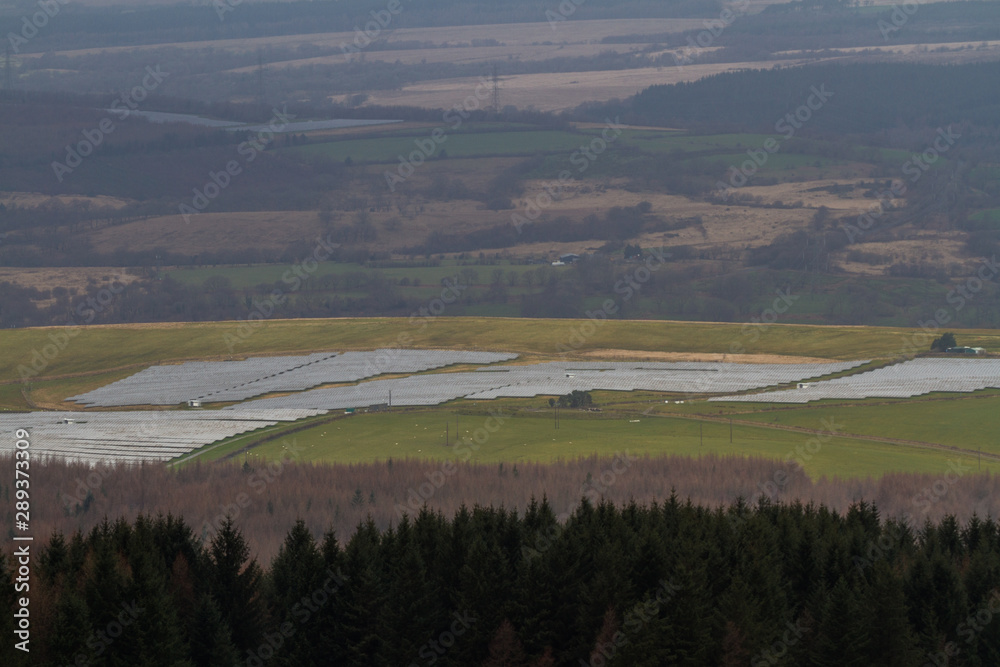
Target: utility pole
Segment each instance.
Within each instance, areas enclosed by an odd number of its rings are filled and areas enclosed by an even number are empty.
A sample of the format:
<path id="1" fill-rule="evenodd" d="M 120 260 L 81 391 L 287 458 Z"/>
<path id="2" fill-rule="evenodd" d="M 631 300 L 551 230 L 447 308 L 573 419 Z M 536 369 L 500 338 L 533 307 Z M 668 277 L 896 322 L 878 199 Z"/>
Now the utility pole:
<path id="1" fill-rule="evenodd" d="M 492 105 L 495 114 L 499 114 L 501 109 L 500 104 L 500 82 L 497 65 L 494 63 L 492 66 Z"/>
<path id="2" fill-rule="evenodd" d="M 703 446 L 703 422 L 699 421 L 699 428 L 700 446 Z"/>

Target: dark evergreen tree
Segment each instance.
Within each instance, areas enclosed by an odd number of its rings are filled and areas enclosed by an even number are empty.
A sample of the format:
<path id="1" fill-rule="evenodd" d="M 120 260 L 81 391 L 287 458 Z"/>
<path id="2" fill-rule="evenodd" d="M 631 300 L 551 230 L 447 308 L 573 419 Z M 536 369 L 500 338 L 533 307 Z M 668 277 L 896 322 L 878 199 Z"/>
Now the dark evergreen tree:
<path id="1" fill-rule="evenodd" d="M 206 594 L 200 597 L 190 621 L 190 658 L 194 667 L 235 667 L 240 664 L 240 656 L 231 638 L 231 632 L 211 596 Z"/>
<path id="2" fill-rule="evenodd" d="M 230 517 L 226 517 L 209 547 L 208 581 L 212 597 L 226 623 L 231 630 L 233 643 L 242 657 L 248 651 L 256 650 L 261 644 L 265 621 L 265 613 L 262 597 L 262 570 L 255 560 L 250 558 L 250 548 Z"/>

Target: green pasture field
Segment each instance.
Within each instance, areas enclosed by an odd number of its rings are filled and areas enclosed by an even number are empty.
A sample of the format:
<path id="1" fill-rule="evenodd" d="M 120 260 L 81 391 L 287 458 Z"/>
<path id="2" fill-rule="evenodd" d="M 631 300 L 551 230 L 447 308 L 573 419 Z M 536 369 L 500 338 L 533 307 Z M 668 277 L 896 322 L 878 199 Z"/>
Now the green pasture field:
<path id="1" fill-rule="evenodd" d="M 765 141 L 770 138 L 780 142 L 784 139 L 779 135 L 751 134 L 688 135 L 677 134 L 666 131 L 633 130 L 624 130 L 619 140 L 626 145 L 632 145 L 646 152 L 657 153 L 670 153 L 674 152 L 691 153 L 754 149 L 762 147 Z"/>
<path id="2" fill-rule="evenodd" d="M 975 220 L 979 220 L 996 222 L 1000 222 L 1000 209 L 985 209 L 971 214 L 969 217 Z"/>
<path id="3" fill-rule="evenodd" d="M 283 149 L 307 158 L 318 157 L 345 161 L 349 156 L 353 162 L 397 162 L 400 155 L 407 156 L 418 149 L 415 141 L 434 146 L 429 156 L 424 150 L 423 157 L 438 157 L 443 149 L 449 157 L 467 157 L 497 155 L 529 155 L 542 152 L 574 151 L 590 142 L 590 135 L 573 132 L 553 130 L 531 131 L 446 133 L 444 142 L 438 143 L 431 141 L 431 132 L 415 133 L 407 136 L 352 139 L 314 144 Z"/>
<path id="4" fill-rule="evenodd" d="M 842 433 L 935 443 L 966 449 L 1000 454 L 1000 395 L 995 390 L 973 394 L 938 394 L 904 400 L 868 399 L 861 401 L 827 401 L 802 405 L 767 404 L 766 410 L 738 416 L 735 418 L 769 424 L 813 428 L 820 418 L 832 419 L 842 426 Z M 766 409 L 758 405 L 758 410 Z"/>
<path id="5" fill-rule="evenodd" d="M 412 458 L 431 461 L 466 460 L 483 463 L 551 462 L 592 455 L 613 456 L 618 452 L 641 456 L 677 455 L 696 456 L 707 454 L 769 457 L 778 462 L 799 456 L 795 450 L 804 446 L 814 435 L 735 424 L 731 444 L 729 424 L 672 417 L 628 416 L 621 418 L 605 418 L 589 413 L 563 412 L 556 430 L 551 410 L 516 414 L 498 424 L 486 414 L 460 414 L 454 410 L 432 409 L 378 414 L 360 414 L 333 420 L 266 442 L 236 456 L 250 460 L 278 460 L 293 455 L 298 462 L 357 463 Z M 950 452 L 838 437 L 829 439 L 811 459 L 802 458 L 802 465 L 812 477 L 877 477 L 889 472 L 939 473 L 948 469 L 948 462 L 957 458 Z M 255 440 L 246 437 L 232 447 L 208 451 L 201 459 L 214 460 Z M 474 451 L 470 445 L 456 444 L 456 432 L 465 441 L 480 442 Z M 982 471 L 1000 469 L 1000 464 L 984 461 Z M 444 445 L 446 422 L 451 445 Z M 477 408 L 483 409 L 488 402 L 480 401 Z M 814 428 L 821 429 L 817 418 Z"/>
<path id="6" fill-rule="evenodd" d="M 472 157 L 506 155 L 529 155 L 539 153 L 567 153 L 588 145 L 596 137 L 601 136 L 603 130 L 590 128 L 575 131 L 551 130 L 500 131 L 500 126 L 475 124 L 466 126 L 457 132 L 447 131 L 445 141 L 436 145 L 430 156 L 437 157 L 443 148 L 449 157 Z M 781 136 L 757 134 L 689 135 L 668 130 L 625 130 L 611 145 L 633 147 L 647 153 L 715 153 L 761 147 L 768 138 L 783 141 Z M 355 162 L 393 162 L 417 149 L 414 142 L 430 139 L 430 130 L 416 131 L 411 130 L 403 133 L 344 139 L 282 149 L 307 157 L 321 157 L 339 160 L 350 158 Z M 812 163 L 816 158 L 808 156 L 798 156 Z"/>
<path id="7" fill-rule="evenodd" d="M 969 215 L 969 220 L 975 223 L 976 230 L 995 230 L 1000 229 L 1000 209 L 987 209 L 974 212 Z"/>

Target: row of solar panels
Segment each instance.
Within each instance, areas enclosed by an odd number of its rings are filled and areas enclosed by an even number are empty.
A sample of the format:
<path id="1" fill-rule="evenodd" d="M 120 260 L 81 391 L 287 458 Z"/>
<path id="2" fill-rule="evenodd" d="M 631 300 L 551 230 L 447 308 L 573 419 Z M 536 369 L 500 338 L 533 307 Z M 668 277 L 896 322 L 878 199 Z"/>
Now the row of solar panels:
<path id="1" fill-rule="evenodd" d="M 798 389 L 737 396 L 728 396 L 710 399 L 720 401 L 802 403 L 825 399 L 905 398 L 935 392 L 971 392 L 989 388 L 1000 388 L 1000 359 L 968 359 L 920 358 L 858 374 L 815 383 Z"/>
<path id="2" fill-rule="evenodd" d="M 205 445 L 255 429 L 339 409 L 388 404 L 399 406 L 433 406 L 458 398 L 484 399 L 566 394 L 574 390 L 645 390 L 687 393 L 716 393 L 766 387 L 848 370 L 865 361 L 818 364 L 735 364 L 710 362 L 654 363 L 551 363 L 481 368 L 474 372 L 436 373 L 300 391 L 281 397 L 248 401 L 222 410 L 134 412 L 39 413 L 0 416 L 0 430 L 31 429 L 34 452 L 89 462 L 106 461 L 161 461 L 177 457 Z M 204 390 L 197 395 L 215 400 L 235 400 L 283 388 L 287 391 L 378 374 L 411 372 L 458 363 L 492 363 L 516 358 L 514 354 L 416 350 L 380 350 L 375 352 L 254 359 L 243 362 L 198 363 L 155 367 L 81 397 L 96 404 L 105 399 L 123 405 L 155 403 L 158 395 L 167 403 L 178 403 L 195 386 Z M 243 379 L 243 385 L 223 387 L 219 386 Z"/>
<path id="3" fill-rule="evenodd" d="M 259 429 L 324 413 L 320 410 L 270 410 L 265 412 L 250 409 L 237 412 L 209 411 L 145 411 L 80 413 L 76 412 L 40 412 L 0 415 L 0 431 L 10 434 L 25 428 L 30 434 L 31 452 L 34 457 L 54 457 L 94 464 L 101 462 L 137 463 L 169 460 L 214 442 Z M 0 452 L 13 449 L 13 442 L 9 439 L 0 440 Z"/>
<path id="4" fill-rule="evenodd" d="M 274 392 L 302 391 L 324 384 L 347 383 L 384 374 L 413 373 L 456 364 L 487 364 L 515 359 L 517 354 L 469 351 L 381 349 L 373 351 L 337 354 L 325 353 L 297 356 L 263 357 L 231 362 L 191 362 L 175 365 L 153 366 L 125 379 L 68 399 L 87 406 L 104 407 L 139 405 L 175 405 L 192 400 L 207 402 L 234 402 Z"/>
<path id="5" fill-rule="evenodd" d="M 851 361 L 820 364 L 743 364 L 711 363 L 661 364 L 657 366 L 629 364 L 581 364 L 550 363 L 483 369 L 472 372 L 430 374 L 396 379 L 376 380 L 351 386 L 321 388 L 280 397 L 251 401 L 225 409 L 238 410 L 248 407 L 263 409 L 309 408 L 314 409 L 339 409 L 374 405 L 417 406 L 436 405 L 459 398 L 484 399 L 561 395 L 577 390 L 642 390 L 696 394 L 740 391 L 787 383 L 848 370 L 865 362 Z"/>

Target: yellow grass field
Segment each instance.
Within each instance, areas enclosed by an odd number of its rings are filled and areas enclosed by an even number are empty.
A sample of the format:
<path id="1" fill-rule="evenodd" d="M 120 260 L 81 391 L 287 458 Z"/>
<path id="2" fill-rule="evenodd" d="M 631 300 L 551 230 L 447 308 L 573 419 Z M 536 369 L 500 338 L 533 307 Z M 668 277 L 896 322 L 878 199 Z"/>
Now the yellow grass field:
<path id="1" fill-rule="evenodd" d="M 743 333 L 746 324 L 628 320 L 601 321 L 597 326 L 591 320 L 460 317 L 444 317 L 436 319 L 378 318 L 309 319 L 265 321 L 252 327 L 249 335 L 230 348 L 242 322 L 164 323 L 81 327 L 56 350 L 56 338 L 68 331 L 60 327 L 0 330 L 0 383 L 19 383 L 18 366 L 30 364 L 37 353 L 49 356 L 34 380 L 191 359 L 236 359 L 251 355 L 391 347 L 497 350 L 552 357 L 570 348 L 582 355 L 595 350 L 631 351 L 641 356 L 650 352 L 729 353 L 734 341 L 742 344 L 746 353 L 836 359 L 896 358 L 914 344 L 923 350 L 931 341 L 917 330 L 883 327 L 792 325 L 762 326 L 758 341 L 752 342 Z M 1000 352 L 1000 330 L 962 330 L 962 343 Z"/>
<path id="2" fill-rule="evenodd" d="M 43 290 L 50 290 L 57 287 L 63 287 L 71 291 L 76 290 L 84 292 L 92 280 L 99 286 L 109 286 L 112 282 L 130 284 L 140 277 L 127 273 L 120 268 L 104 267 L 19 267 L 17 268 L 0 268 L 0 282 L 10 282 L 21 286 Z M 45 306 L 47 302 L 38 302 Z"/>
<path id="3" fill-rule="evenodd" d="M 777 65 L 792 66 L 806 62 L 795 60 L 778 61 L 700 64 L 693 64 L 682 67 L 651 67 L 623 70 L 530 74 L 501 76 L 502 104 L 545 111 L 565 111 L 588 101 L 629 97 L 652 85 L 692 81 L 723 72 L 744 69 L 769 69 Z M 417 83 L 392 91 L 372 91 L 365 105 L 402 105 L 429 108 L 447 108 L 461 103 L 480 83 L 474 76 Z M 332 96 L 333 101 L 340 101 L 346 96 Z"/>
<path id="4" fill-rule="evenodd" d="M 40 193 L 5 191 L 0 191 L 0 204 L 7 206 L 15 206 L 23 208 L 29 208 L 58 203 L 67 206 L 71 206 L 77 204 L 86 203 L 94 207 L 107 207 L 120 208 L 128 202 L 119 198 L 102 195 L 98 196 L 64 195 L 53 196 Z"/>

